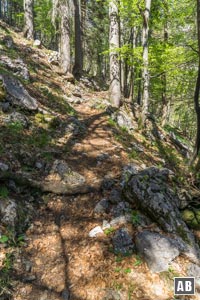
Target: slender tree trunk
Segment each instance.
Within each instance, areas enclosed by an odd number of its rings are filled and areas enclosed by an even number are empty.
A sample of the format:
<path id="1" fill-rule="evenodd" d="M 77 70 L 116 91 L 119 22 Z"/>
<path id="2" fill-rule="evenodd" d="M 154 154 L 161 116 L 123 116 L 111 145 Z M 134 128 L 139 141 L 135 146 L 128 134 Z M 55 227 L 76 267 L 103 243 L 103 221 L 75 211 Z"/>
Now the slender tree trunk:
<path id="1" fill-rule="evenodd" d="M 68 73 L 70 70 L 71 63 L 70 48 L 70 26 L 69 13 L 69 9 L 68 2 L 66 1 L 60 5 L 60 19 L 61 17 L 60 26 L 60 63 L 63 73 Z"/>
<path id="2" fill-rule="evenodd" d="M 86 51 L 86 43 L 85 36 L 86 24 L 87 8 L 87 0 L 80 0 L 81 2 L 81 24 L 82 40 L 82 49 L 83 55 L 82 53 L 83 57 L 82 63 L 83 65 L 83 70 L 85 67 Z"/>
<path id="3" fill-rule="evenodd" d="M 134 65 L 134 57 L 132 54 L 131 62 L 132 66 L 131 64 L 130 75 L 130 86 L 129 97 L 132 102 L 133 102 L 134 96 L 135 77 L 135 73 L 136 69 Z M 134 27 L 132 28 L 131 41 L 132 46 L 133 52 L 136 47 L 136 27 Z"/>
<path id="4" fill-rule="evenodd" d="M 162 97 L 162 106 L 163 104 L 162 111 L 162 126 L 163 126 L 167 123 L 169 115 L 169 102 L 167 98 L 167 75 L 165 72 L 162 76 L 162 84 L 163 88 Z M 164 26 L 164 44 L 165 48 L 168 42 L 169 37 L 168 26 L 168 5 L 167 1 L 165 1 L 166 13 L 166 20 Z"/>
<path id="5" fill-rule="evenodd" d="M 149 76 L 149 70 L 148 63 L 149 65 L 148 53 L 148 49 L 149 29 L 149 21 L 151 4 L 151 0 L 145 0 L 145 9 L 142 13 L 143 19 L 143 27 L 142 36 L 143 56 L 143 70 L 142 74 L 143 84 L 142 106 L 142 124 L 145 125 L 148 112 L 149 102 L 149 85 L 150 81 Z"/>
<path id="6" fill-rule="evenodd" d="M 75 9 L 75 62 L 73 70 L 73 73 L 76 78 L 80 78 L 82 74 L 83 68 L 83 59 L 82 40 L 82 31 L 81 20 L 81 16 L 80 5 L 79 0 L 73 0 Z"/>
<path id="7" fill-rule="evenodd" d="M 113 106 L 118 107 L 120 107 L 121 97 L 120 73 L 120 63 L 118 54 L 115 48 L 119 48 L 119 23 L 118 8 L 115 0 L 111 0 L 109 6 L 110 30 L 110 36 L 109 40 L 110 48 L 110 94 L 110 100 Z"/>
<path id="8" fill-rule="evenodd" d="M 34 39 L 34 33 L 33 16 L 33 0 L 24 0 L 24 23 L 25 21 L 24 29 L 24 35 L 26 38 L 31 40 Z"/>
<path id="9" fill-rule="evenodd" d="M 200 105 L 199 101 L 200 91 L 200 0 L 197 0 L 197 23 L 198 39 L 199 57 L 198 73 L 195 90 L 194 99 L 195 113 L 196 111 L 197 120 L 196 139 L 193 155 L 190 162 L 191 164 L 194 163 L 194 162 L 197 157 L 199 153 L 200 147 Z"/>

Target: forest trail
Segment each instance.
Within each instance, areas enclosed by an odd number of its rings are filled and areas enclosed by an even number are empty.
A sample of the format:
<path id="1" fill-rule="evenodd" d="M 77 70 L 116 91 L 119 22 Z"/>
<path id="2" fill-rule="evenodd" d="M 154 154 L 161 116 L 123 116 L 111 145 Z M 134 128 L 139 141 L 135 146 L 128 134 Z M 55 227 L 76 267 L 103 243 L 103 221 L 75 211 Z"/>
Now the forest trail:
<path id="1" fill-rule="evenodd" d="M 115 261 L 115 256 L 109 251 L 110 247 L 110 240 L 105 234 L 101 234 L 96 238 L 90 238 L 88 235 L 91 229 L 99 225 L 101 226 L 104 218 L 94 214 L 94 208 L 98 201 L 107 195 L 102 195 L 101 186 L 102 178 L 114 179 L 117 185 L 123 164 L 127 161 L 127 155 L 122 146 L 114 140 L 111 127 L 108 126 L 108 116 L 104 113 L 91 108 L 86 102 L 75 107 L 82 122 L 87 126 L 87 130 L 86 134 L 76 137 L 76 141 L 70 154 L 63 158 L 69 163 L 71 167 L 85 176 L 88 184 L 96 189 L 96 192 L 92 192 L 84 195 L 66 196 L 54 196 L 49 194 L 47 199 L 48 203 L 38 211 L 38 214 L 27 233 L 28 245 L 23 254 L 23 258 L 25 262 L 31 260 L 32 269 L 30 274 L 19 274 L 23 281 L 30 281 L 33 277 L 33 283 L 18 283 L 15 289 L 17 291 L 14 297 L 15 300 L 66 299 L 69 291 L 71 300 L 80 299 L 103 299 L 104 294 L 114 293 L 115 286 L 121 285 L 117 282 L 118 273 L 113 277 L 114 270 L 117 265 Z"/>
<path id="2" fill-rule="evenodd" d="M 99 215 L 94 212 L 95 205 L 111 192 L 101 189 L 102 179 L 114 181 L 114 186 L 118 187 L 123 166 L 129 161 L 126 151 L 121 144 L 114 137 L 112 129 L 109 125 L 107 115 L 102 111 L 91 108 L 92 107 L 85 102 L 74 107 L 78 113 L 79 118 L 87 127 L 86 133 L 78 135 L 69 154 L 62 157 L 71 167 L 85 176 L 87 183 L 96 190 L 83 195 L 63 196 L 47 194 L 45 198 L 46 204 L 42 205 L 26 234 L 28 240 L 27 245 L 20 255 L 18 273 L 21 280 L 16 283 L 15 289 L 14 300 L 59 300 L 63 299 L 78 300 L 107 300 L 112 299 L 131 300 L 129 299 L 152 300 L 156 297 L 160 299 L 172 299 L 172 288 L 167 274 L 160 275 L 156 274 L 151 274 L 146 265 L 137 255 L 122 258 L 115 255 L 112 251 L 112 245 L 111 241 L 112 231 L 100 234 L 93 238 L 89 237 L 89 232 L 97 226 L 102 226 L 103 220 L 110 221 L 112 217 L 108 214 Z M 133 236 L 136 234 L 134 227 L 129 223 L 128 227 Z M 117 227 L 123 227 L 123 223 Z"/>
<path id="3" fill-rule="evenodd" d="M 82 82 L 71 81 L 64 75 L 59 73 L 59 66 L 48 63 L 49 52 L 46 48 L 38 49 L 33 47 L 17 33 L 11 32 L 14 39 L 13 48 L 9 49 L 2 43 L 0 72 L 7 78 L 5 74 L 18 79 L 37 102 L 38 109 L 33 111 L 26 108 L 9 104 L 5 95 L 5 89 L 0 86 L 0 104 L 2 108 L 0 112 L 0 140 L 1 168 L 7 168 L 10 177 L 4 176 L 4 170 L 0 169 L 0 192 L 1 216 L 5 216 L 4 203 L 14 211 L 16 219 L 10 230 L 6 223 L 1 222 L 0 227 L 1 240 L 0 245 L 0 274 L 4 276 L 0 281 L 0 298 L 7 300 L 131 300 L 174 300 L 173 291 L 173 277 L 179 274 L 186 275 L 184 267 L 187 260 L 181 256 L 177 257 L 175 264 L 176 268 L 160 273 L 151 273 L 143 259 L 136 254 L 123 257 L 113 252 L 113 239 L 119 228 L 126 228 L 132 239 L 145 228 L 163 233 L 152 220 L 149 225 L 137 223 L 138 212 L 133 204 L 129 204 L 121 193 L 122 173 L 125 166 L 132 164 L 142 170 L 152 166 L 172 169 L 181 177 L 184 172 L 185 162 L 181 150 L 171 140 L 167 131 L 160 129 L 155 132 L 161 134 L 158 138 L 152 135 L 154 128 L 150 127 L 146 132 L 140 129 L 136 119 L 130 117 L 132 129 L 119 125 L 108 112 L 110 105 L 107 91 L 95 92 L 93 86 L 88 87 Z M 84 191 L 65 194 L 35 189 L 31 184 L 12 176 L 16 174 L 29 177 L 39 182 L 50 175 L 55 162 L 59 162 L 61 170 L 69 166 L 69 178 L 72 173 L 85 180 L 83 184 L 89 188 Z M 110 206 L 108 210 L 98 212 L 96 208 L 102 199 L 106 199 Z M 96 237 L 90 237 L 91 230 L 99 226 L 104 229 Z M 0 34 L 2 39 L 8 34 L 0 26 Z M 124 216 L 127 211 L 133 216 L 128 222 Z M 116 209 L 120 210 L 120 220 L 114 214 Z M 188 299 L 200 300 L 200 294 Z M 24 73 L 30 75 L 24 80 Z M 84 79 L 91 84 L 90 78 Z M 130 115 L 125 115 L 126 122 Z M 109 221 L 111 228 L 106 228 Z"/>

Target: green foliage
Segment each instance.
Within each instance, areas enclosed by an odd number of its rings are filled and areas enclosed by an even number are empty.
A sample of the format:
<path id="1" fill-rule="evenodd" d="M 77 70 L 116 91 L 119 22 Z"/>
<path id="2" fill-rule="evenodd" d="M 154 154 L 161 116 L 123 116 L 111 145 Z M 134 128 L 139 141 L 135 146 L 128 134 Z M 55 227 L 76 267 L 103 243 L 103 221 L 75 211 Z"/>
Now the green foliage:
<path id="1" fill-rule="evenodd" d="M 131 159 L 135 159 L 138 158 L 139 155 L 137 151 L 133 149 L 129 154 L 129 158 Z"/>
<path id="2" fill-rule="evenodd" d="M 124 273 L 127 274 L 131 273 L 131 269 L 130 268 L 126 268 L 125 270 L 124 268 Z"/>
<path id="3" fill-rule="evenodd" d="M 132 211 L 131 214 L 131 219 L 133 224 L 135 225 L 139 224 L 139 215 L 138 211 Z"/>
<path id="4" fill-rule="evenodd" d="M 50 0 L 38 0 L 36 1 L 35 2 L 34 8 L 35 16 L 34 20 L 35 24 L 35 28 L 40 35 L 40 39 L 42 40 L 42 43 L 48 47 L 52 44 L 52 40 L 55 40 L 55 36 L 56 36 L 55 30 L 51 21 L 52 1 Z"/>
<path id="5" fill-rule="evenodd" d="M 143 262 L 140 256 L 138 254 L 136 257 L 136 260 L 133 265 L 134 265 L 134 267 L 140 266 Z"/>
<path id="6" fill-rule="evenodd" d="M 105 228 L 104 233 L 108 236 L 110 235 L 116 230 L 112 227 L 111 227 L 106 229 Z"/>
<path id="7" fill-rule="evenodd" d="M 23 125 L 20 121 L 16 121 L 11 123 L 10 123 L 6 126 L 10 129 L 11 133 L 12 134 L 19 134 L 22 130 L 23 132 Z"/>
<path id="8" fill-rule="evenodd" d="M 8 197 L 9 193 L 9 192 L 6 186 L 0 186 L 0 198 L 4 198 L 4 199 Z"/>
<path id="9" fill-rule="evenodd" d="M 37 131 L 37 130 L 32 133 L 33 134 L 29 136 L 27 140 L 27 142 L 29 145 L 33 145 L 40 148 L 44 148 L 46 146 L 50 143 L 50 139 L 51 139 L 49 135 L 49 132 L 45 130 L 43 130 L 40 128 L 41 129 Z"/>
<path id="10" fill-rule="evenodd" d="M 2 298 L 5 299 L 6 296 L 6 299 L 10 299 L 11 291 L 11 276 L 10 276 L 12 271 L 13 265 L 13 254 L 11 253 L 7 253 L 5 258 L 3 262 L 3 266 L 0 270 L 0 297 L 3 296 Z"/>
<path id="11" fill-rule="evenodd" d="M 3 234 L 0 238 L 0 243 L 4 243 L 3 244 L 7 242 L 8 242 L 9 238 L 8 236 L 4 235 Z"/>

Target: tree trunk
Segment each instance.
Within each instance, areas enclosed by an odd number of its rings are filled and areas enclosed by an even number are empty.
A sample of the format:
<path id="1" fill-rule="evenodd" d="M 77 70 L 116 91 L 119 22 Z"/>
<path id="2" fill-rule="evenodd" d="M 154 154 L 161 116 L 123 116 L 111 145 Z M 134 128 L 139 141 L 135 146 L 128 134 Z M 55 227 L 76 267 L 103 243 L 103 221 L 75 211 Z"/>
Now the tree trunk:
<path id="1" fill-rule="evenodd" d="M 81 18 L 80 5 L 79 0 L 73 0 L 75 9 L 75 63 L 73 69 L 73 73 L 75 77 L 79 79 L 81 77 L 83 69 L 83 59 L 82 40 L 82 33 Z"/>
<path id="2" fill-rule="evenodd" d="M 34 33 L 33 16 L 33 0 L 24 0 L 24 23 L 25 21 L 24 30 L 24 36 L 28 39 L 33 40 L 34 38 Z"/>
<path id="3" fill-rule="evenodd" d="M 61 17 L 60 24 L 60 63 L 63 73 L 68 73 L 70 70 L 71 61 L 70 52 L 70 29 L 69 10 L 68 3 L 66 0 L 65 3 L 61 4 L 60 7 L 60 19 Z"/>
<path id="4" fill-rule="evenodd" d="M 109 40 L 110 48 L 110 91 L 109 89 L 110 95 L 110 100 L 113 106 L 118 107 L 120 107 L 121 97 L 120 75 L 120 63 L 118 54 L 115 48 L 119 48 L 119 21 L 118 8 L 115 0 L 111 0 L 109 6 L 110 30 L 110 36 Z"/>
<path id="5" fill-rule="evenodd" d="M 81 2 L 81 24 L 82 40 L 82 44 L 83 60 L 83 70 L 85 66 L 86 53 L 87 47 L 85 38 L 86 24 L 87 8 L 87 0 L 80 0 Z"/>
<path id="6" fill-rule="evenodd" d="M 194 99 L 195 113 L 196 111 L 197 120 L 196 139 L 194 150 L 192 158 L 190 162 L 191 164 L 194 163 L 194 162 L 197 157 L 199 153 L 200 147 L 200 106 L 199 102 L 200 88 L 200 0 L 197 0 L 197 26 L 198 38 L 199 58 L 198 73 L 195 90 Z"/>
<path id="7" fill-rule="evenodd" d="M 162 76 L 162 84 L 163 88 L 162 97 L 162 106 L 163 104 L 162 111 L 162 126 L 166 125 L 167 121 L 168 121 L 169 113 L 169 102 L 167 98 L 167 76 L 165 72 Z M 168 5 L 166 1 L 165 0 L 166 12 L 166 20 L 164 26 L 164 44 L 165 48 L 168 42 L 169 37 L 168 26 Z"/>
<path id="8" fill-rule="evenodd" d="M 148 55 L 148 49 L 149 29 L 149 20 L 151 4 L 151 0 L 145 0 L 145 9 L 142 13 L 143 19 L 143 27 L 142 36 L 143 56 L 143 70 L 142 74 L 143 84 L 142 106 L 142 122 L 143 126 L 145 125 L 148 112 L 149 102 L 149 70 L 148 66 L 149 62 Z"/>

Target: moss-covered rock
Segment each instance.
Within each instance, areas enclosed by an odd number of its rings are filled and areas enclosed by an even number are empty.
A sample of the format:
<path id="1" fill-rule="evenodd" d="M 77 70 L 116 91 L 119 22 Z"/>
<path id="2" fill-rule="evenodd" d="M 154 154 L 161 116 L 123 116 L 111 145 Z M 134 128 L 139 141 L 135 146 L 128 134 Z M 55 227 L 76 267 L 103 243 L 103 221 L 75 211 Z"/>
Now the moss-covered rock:
<path id="1" fill-rule="evenodd" d="M 194 218 L 195 220 L 195 215 L 193 211 L 188 209 L 184 210 L 182 213 L 182 217 L 185 222 L 191 222 Z"/>
<path id="2" fill-rule="evenodd" d="M 188 226 L 195 229 L 199 229 L 200 227 L 200 210 L 190 209 L 185 209 L 182 213 L 182 217 L 184 221 L 188 224 Z"/>
<path id="3" fill-rule="evenodd" d="M 56 116 L 49 114 L 44 114 L 46 115 L 39 113 L 38 112 L 35 116 L 35 122 L 39 125 L 41 125 L 47 128 L 49 128 L 53 129 L 59 127 L 60 123 L 60 119 Z"/>

